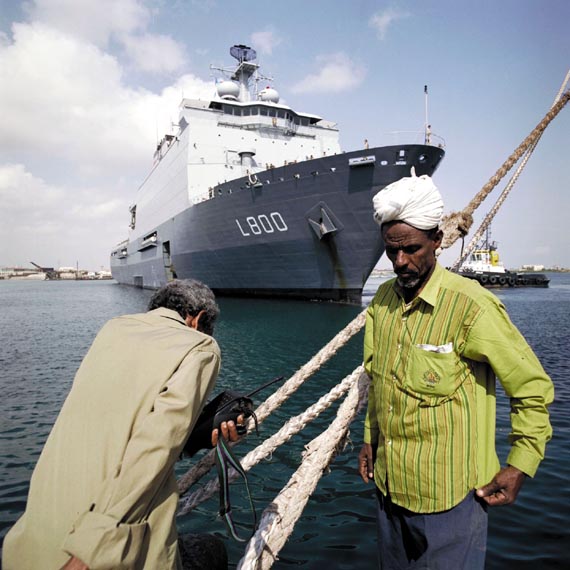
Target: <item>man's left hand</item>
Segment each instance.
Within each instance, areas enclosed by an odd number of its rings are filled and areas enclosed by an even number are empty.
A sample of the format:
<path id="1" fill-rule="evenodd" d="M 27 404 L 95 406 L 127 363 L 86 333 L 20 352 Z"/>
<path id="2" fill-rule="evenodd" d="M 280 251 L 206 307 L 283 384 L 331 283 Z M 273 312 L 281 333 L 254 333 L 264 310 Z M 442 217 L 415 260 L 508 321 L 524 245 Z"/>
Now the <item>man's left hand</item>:
<path id="1" fill-rule="evenodd" d="M 476 491 L 477 496 L 481 498 L 490 506 L 499 506 L 513 504 L 522 486 L 526 476 L 522 471 L 512 466 L 507 466 L 499 471 L 490 483 L 482 487 Z"/>
<path id="2" fill-rule="evenodd" d="M 237 426 L 242 426 L 244 422 L 244 418 L 241 414 L 237 419 L 237 425 L 232 421 L 227 422 L 223 422 L 220 426 L 221 434 L 224 439 L 233 442 L 237 441 L 239 438 L 238 430 Z M 212 431 L 211 442 L 213 448 L 217 445 L 219 437 L 219 431 L 217 428 Z"/>

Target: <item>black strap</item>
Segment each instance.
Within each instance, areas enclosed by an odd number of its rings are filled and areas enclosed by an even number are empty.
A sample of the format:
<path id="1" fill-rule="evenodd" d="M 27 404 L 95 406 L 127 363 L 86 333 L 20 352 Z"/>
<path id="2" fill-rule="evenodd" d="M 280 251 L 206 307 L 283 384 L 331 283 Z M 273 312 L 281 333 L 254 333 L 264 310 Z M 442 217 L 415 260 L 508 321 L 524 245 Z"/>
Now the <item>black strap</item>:
<path id="1" fill-rule="evenodd" d="M 257 515 L 253 503 L 249 488 L 246 474 L 240 463 L 222 437 L 219 437 L 216 449 L 216 464 L 219 478 L 220 492 L 220 509 L 219 514 L 222 516 L 230 534 L 233 538 L 239 542 L 246 542 L 254 534 L 257 523 Z M 239 475 L 243 477 L 253 515 L 253 529 L 249 538 L 241 538 L 238 533 L 231 515 L 231 507 L 229 487 L 229 466 L 234 468 Z"/>

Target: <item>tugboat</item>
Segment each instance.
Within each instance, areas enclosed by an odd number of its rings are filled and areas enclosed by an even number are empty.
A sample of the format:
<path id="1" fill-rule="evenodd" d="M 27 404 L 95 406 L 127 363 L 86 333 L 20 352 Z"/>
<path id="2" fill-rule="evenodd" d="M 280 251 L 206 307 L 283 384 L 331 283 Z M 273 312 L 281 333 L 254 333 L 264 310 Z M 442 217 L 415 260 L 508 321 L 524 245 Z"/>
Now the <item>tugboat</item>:
<path id="1" fill-rule="evenodd" d="M 513 272 L 505 269 L 504 264 L 500 261 L 496 242 L 489 242 L 488 232 L 485 240 L 481 243 L 479 248 L 475 249 L 470 255 L 466 262 L 462 265 L 458 271 L 459 274 L 465 277 L 477 280 L 481 285 L 487 288 L 516 287 L 548 287 L 550 281 L 546 275 L 539 273 Z"/>
<path id="2" fill-rule="evenodd" d="M 156 149 L 153 168 L 141 186 L 130 209 L 129 238 L 112 249 L 110 263 L 113 277 L 120 283 L 145 288 L 157 288 L 175 278 L 195 278 L 207 284 L 216 294 L 240 296 L 271 296 L 359 303 L 365 283 L 385 248 L 372 214 L 372 197 L 384 187 L 408 175 L 414 166 L 417 175 L 432 175 L 444 157 L 443 140 L 429 131 L 419 132 L 402 143 L 374 147 L 365 141 L 362 148 L 346 152 L 341 149 L 337 124 L 312 114 L 298 112 L 280 101 L 279 94 L 259 72 L 255 49 L 237 44 L 229 50 L 237 64 L 229 68 L 212 68 L 222 75 L 210 100 L 182 99 L 176 132 L 165 136 Z"/>

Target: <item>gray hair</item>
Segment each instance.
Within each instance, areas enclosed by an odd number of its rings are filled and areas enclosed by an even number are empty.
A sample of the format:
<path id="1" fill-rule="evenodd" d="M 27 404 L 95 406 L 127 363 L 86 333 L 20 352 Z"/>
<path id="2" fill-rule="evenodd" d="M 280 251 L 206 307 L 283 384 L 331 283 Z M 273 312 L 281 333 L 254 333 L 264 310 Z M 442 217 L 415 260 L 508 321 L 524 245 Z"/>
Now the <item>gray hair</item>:
<path id="1" fill-rule="evenodd" d="M 148 311 L 163 307 L 176 311 L 184 320 L 187 316 L 194 317 L 201 311 L 204 311 L 199 321 L 199 330 L 207 334 L 212 335 L 214 330 L 214 324 L 220 312 L 213 293 L 210 288 L 199 281 L 190 279 L 188 280 L 175 280 L 167 284 L 156 291 L 149 302 Z"/>

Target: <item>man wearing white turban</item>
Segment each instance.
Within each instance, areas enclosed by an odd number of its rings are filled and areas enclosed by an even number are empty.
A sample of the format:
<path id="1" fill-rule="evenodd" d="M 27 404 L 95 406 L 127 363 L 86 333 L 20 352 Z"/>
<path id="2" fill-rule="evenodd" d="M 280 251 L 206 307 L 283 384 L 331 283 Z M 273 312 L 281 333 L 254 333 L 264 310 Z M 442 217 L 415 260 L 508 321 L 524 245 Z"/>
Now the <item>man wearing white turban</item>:
<path id="1" fill-rule="evenodd" d="M 379 225 L 396 220 L 403 221 L 419 230 L 427 230 L 435 228 L 440 224 L 443 211 L 443 201 L 441 195 L 430 177 L 426 175 L 416 177 L 414 168 L 412 168 L 411 177 L 403 178 L 389 185 L 379 192 L 373 199 L 374 211 L 374 218 Z"/>
<path id="2" fill-rule="evenodd" d="M 487 507 L 513 503 L 526 476 L 534 476 L 552 432 L 546 407 L 553 401 L 553 384 L 521 334 L 511 323 L 501 302 L 476 282 L 445 270 L 435 260 L 443 235 L 439 227 L 443 209 L 442 197 L 428 175 L 417 177 L 413 174 L 381 190 L 374 198 L 374 217 L 380 226 L 387 256 L 392 263 L 397 278 L 381 284 L 368 309 L 364 345 L 364 365 L 372 380 L 364 429 L 364 444 L 359 455 L 359 472 L 364 481 L 375 480 L 378 516 L 378 549 L 380 568 L 433 568 L 484 569 L 487 534 Z M 511 399 L 511 451 L 502 470 L 495 449 L 495 376 Z"/>

